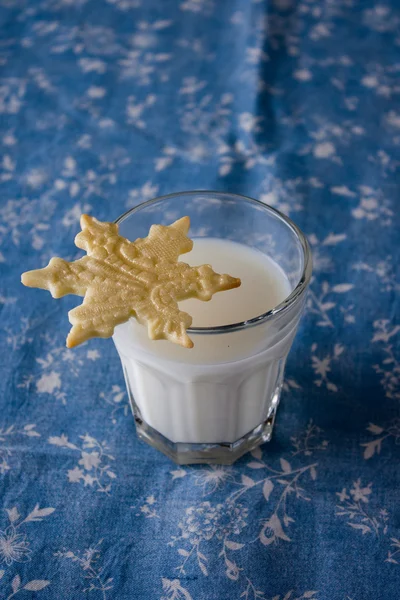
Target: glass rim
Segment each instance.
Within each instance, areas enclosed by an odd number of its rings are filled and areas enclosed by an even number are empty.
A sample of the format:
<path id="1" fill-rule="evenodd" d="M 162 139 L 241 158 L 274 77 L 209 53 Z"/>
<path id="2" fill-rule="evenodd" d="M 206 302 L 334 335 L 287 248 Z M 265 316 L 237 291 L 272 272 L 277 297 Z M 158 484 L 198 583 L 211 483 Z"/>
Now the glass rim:
<path id="1" fill-rule="evenodd" d="M 214 190 L 192 190 L 180 192 L 172 193 L 154 198 L 141 203 L 125 212 L 113 222 L 118 225 L 136 213 L 149 206 L 163 201 L 186 196 L 199 195 L 230 197 L 260 207 L 266 212 L 271 213 L 280 220 L 293 231 L 299 241 L 302 248 L 304 263 L 302 273 L 298 283 L 289 295 L 275 307 L 260 315 L 244 321 L 232 324 L 209 327 L 191 327 L 186 330 L 190 334 L 220 334 L 234 332 L 252 327 L 266 322 L 271 320 L 277 316 L 287 312 L 304 292 L 310 282 L 312 271 L 312 256 L 309 243 L 305 235 L 301 230 L 291 219 L 275 208 L 265 203 L 250 197 L 239 194 Z"/>

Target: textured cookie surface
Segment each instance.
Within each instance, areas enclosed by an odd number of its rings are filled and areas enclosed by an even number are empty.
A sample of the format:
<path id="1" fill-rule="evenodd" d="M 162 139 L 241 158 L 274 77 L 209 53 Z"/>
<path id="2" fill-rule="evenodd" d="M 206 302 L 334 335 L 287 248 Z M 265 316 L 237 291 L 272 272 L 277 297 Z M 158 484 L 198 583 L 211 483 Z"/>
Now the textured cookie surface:
<path id="1" fill-rule="evenodd" d="M 67 313 L 72 327 L 67 338 L 67 347 L 73 347 L 93 337 L 112 337 L 115 326 L 126 321 L 133 316 L 141 323 L 147 325 L 149 338 L 154 339 L 166 339 L 190 349 L 194 345 L 186 331 L 192 322 L 191 316 L 179 310 L 178 301 L 194 298 L 208 302 L 214 293 L 238 287 L 241 283 L 239 279 L 214 272 L 210 265 L 192 267 L 178 260 L 180 255 L 189 252 L 193 246 L 192 240 L 187 237 L 190 225 L 189 217 L 183 217 L 169 226 L 153 225 L 147 237 L 132 242 L 119 235 L 117 224 L 99 221 L 93 217 L 83 214 L 80 221 L 82 230 L 75 238 L 76 246 L 86 251 L 87 256 L 72 262 L 53 257 L 46 268 L 26 272 L 22 276 L 22 283 L 27 286 L 49 290 L 55 299 L 68 294 L 84 295 L 84 303 Z"/>

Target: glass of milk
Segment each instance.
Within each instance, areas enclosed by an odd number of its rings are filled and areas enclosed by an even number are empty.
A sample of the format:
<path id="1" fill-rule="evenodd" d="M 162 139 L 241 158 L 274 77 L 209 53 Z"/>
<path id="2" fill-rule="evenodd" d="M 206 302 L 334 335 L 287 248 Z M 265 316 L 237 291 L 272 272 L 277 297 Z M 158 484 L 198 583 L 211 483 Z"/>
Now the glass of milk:
<path id="1" fill-rule="evenodd" d="M 169 224 L 187 214 L 191 220 L 190 236 L 194 242 L 193 250 L 179 259 L 192 265 L 211 264 L 215 271 L 241 278 L 241 287 L 216 294 L 208 303 L 193 298 L 180 303 L 180 307 L 194 317 L 189 333 L 195 348 L 186 349 L 164 340 L 151 341 L 147 335 L 147 329 L 133 319 L 116 327 L 113 338 L 121 360 L 138 436 L 180 464 L 199 463 L 230 464 L 245 453 L 270 439 L 281 392 L 285 364 L 302 312 L 312 269 L 312 262 L 309 245 L 304 235 L 292 221 L 274 209 L 256 200 L 234 194 L 206 191 L 195 191 L 169 195 L 146 202 L 132 209 L 117 220 L 120 234 L 130 240 L 146 236 L 152 224 Z"/>

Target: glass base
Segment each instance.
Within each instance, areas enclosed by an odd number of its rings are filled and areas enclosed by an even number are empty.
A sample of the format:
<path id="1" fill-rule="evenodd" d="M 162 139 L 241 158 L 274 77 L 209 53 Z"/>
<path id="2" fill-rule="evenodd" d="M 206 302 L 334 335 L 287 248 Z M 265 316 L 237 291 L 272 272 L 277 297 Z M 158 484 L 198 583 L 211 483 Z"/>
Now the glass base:
<path id="1" fill-rule="evenodd" d="M 131 408 L 135 421 L 138 437 L 167 456 L 177 464 L 181 465 L 188 464 L 214 464 L 231 465 L 243 455 L 264 443 L 270 441 L 281 394 L 282 386 L 284 363 L 281 363 L 277 385 L 270 401 L 266 419 L 252 430 L 234 442 L 218 443 L 199 443 L 173 442 L 151 426 L 144 420 L 134 398 L 125 367 L 123 369 Z"/>
<path id="2" fill-rule="evenodd" d="M 139 438 L 163 453 L 179 465 L 190 464 L 215 464 L 230 465 L 246 453 L 254 449 L 261 444 L 271 440 L 272 431 L 275 418 L 275 411 L 265 421 L 240 439 L 233 443 L 218 443 L 214 444 L 208 443 L 174 443 L 161 434 L 142 420 L 139 416 L 135 415 L 135 419 L 136 427 Z"/>

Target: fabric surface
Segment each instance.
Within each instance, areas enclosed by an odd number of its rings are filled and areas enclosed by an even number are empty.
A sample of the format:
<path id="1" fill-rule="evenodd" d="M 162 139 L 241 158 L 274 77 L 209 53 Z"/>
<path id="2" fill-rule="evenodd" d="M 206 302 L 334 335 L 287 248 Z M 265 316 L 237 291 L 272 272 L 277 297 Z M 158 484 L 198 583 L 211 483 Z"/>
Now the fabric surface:
<path id="1" fill-rule="evenodd" d="M 394 600 L 399 597 L 400 575 L 399 440 L 400 361 L 398 213 L 400 22 L 395 0 L 36 0 L 0 0 L 2 39 L 0 49 L 1 318 L 0 439 L 1 502 L 0 525 L 0 598 L 120 600 Z M 118 357 L 111 340 L 94 340 L 72 351 L 66 349 L 67 311 L 78 303 L 72 296 L 55 302 L 47 292 L 21 288 L 20 272 L 45 265 L 53 254 L 70 260 L 82 254 L 72 244 L 81 211 L 109 221 L 139 202 L 164 193 L 196 188 L 225 190 L 257 197 L 289 214 L 309 236 L 316 264 L 307 309 L 287 364 L 285 387 L 272 441 L 230 467 L 179 467 L 137 439 Z"/>

